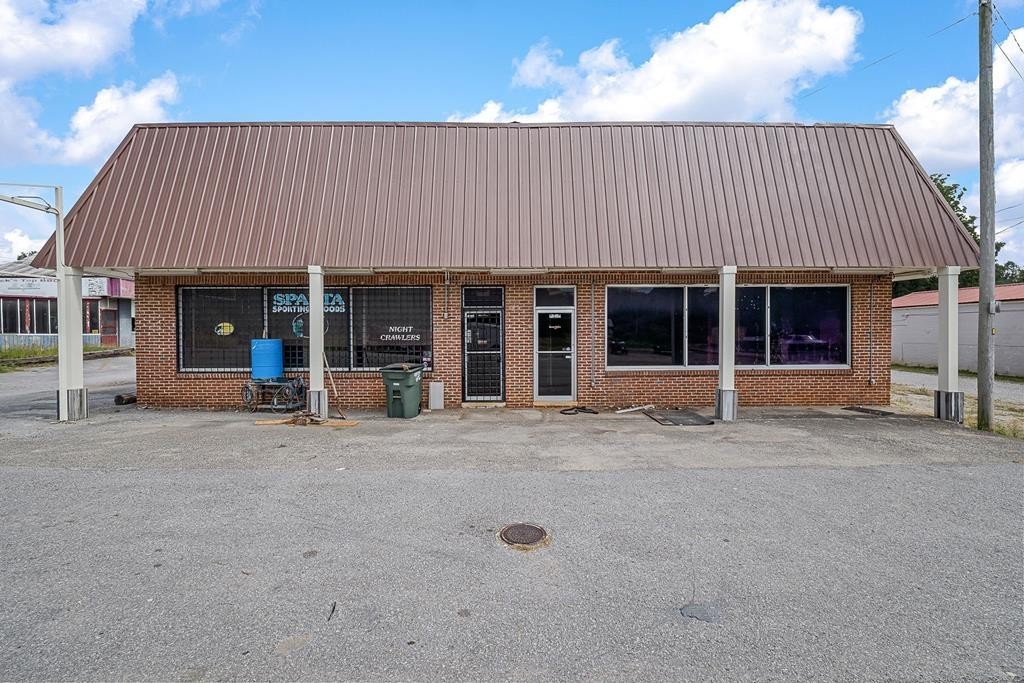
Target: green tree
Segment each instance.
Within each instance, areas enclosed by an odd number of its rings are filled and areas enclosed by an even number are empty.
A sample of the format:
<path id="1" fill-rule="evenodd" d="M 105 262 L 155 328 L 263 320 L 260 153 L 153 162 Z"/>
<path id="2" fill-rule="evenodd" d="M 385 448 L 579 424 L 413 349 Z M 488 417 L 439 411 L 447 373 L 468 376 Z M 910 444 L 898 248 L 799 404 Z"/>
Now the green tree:
<path id="1" fill-rule="evenodd" d="M 965 187 L 949 180 L 949 174 L 931 174 L 931 179 L 973 239 L 980 244 L 980 236 L 976 217 L 968 213 L 962 201 L 966 191 Z M 931 277 L 893 283 L 893 298 L 916 291 L 933 290 L 938 288 L 937 278 Z M 1005 263 L 996 263 L 996 284 L 1024 282 L 1024 269 L 1010 260 Z M 979 283 L 979 270 L 973 269 L 961 273 L 959 280 L 959 287 L 977 287 Z M 997 241 L 995 245 L 996 256 L 1006 243 Z"/>

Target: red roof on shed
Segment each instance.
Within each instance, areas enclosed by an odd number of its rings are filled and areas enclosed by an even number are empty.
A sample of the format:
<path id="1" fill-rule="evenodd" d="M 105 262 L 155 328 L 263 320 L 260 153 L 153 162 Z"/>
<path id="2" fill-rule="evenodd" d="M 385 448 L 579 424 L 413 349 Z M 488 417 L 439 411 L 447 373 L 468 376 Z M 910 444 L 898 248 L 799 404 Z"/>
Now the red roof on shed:
<path id="1" fill-rule="evenodd" d="M 282 268 L 475 269 L 506 268 L 619 269 L 746 267 L 912 269 L 945 265 L 977 266 L 977 249 L 892 126 L 690 123 L 480 124 L 448 123 L 214 123 L 210 124 L 147 124 L 134 127 L 67 216 L 68 263 L 73 266 L 134 269 L 277 269 Z M 52 237 L 33 262 L 50 267 L 54 262 Z"/>
<path id="2" fill-rule="evenodd" d="M 933 290 L 914 292 L 892 299 L 892 308 L 918 307 L 925 306 L 938 306 L 938 291 Z M 1008 284 L 1004 285 L 997 285 L 995 289 L 995 298 L 999 301 L 1007 301 L 1024 300 L 1024 284 Z M 970 288 L 959 288 L 958 293 L 958 304 L 979 302 L 979 290 L 976 286 Z"/>

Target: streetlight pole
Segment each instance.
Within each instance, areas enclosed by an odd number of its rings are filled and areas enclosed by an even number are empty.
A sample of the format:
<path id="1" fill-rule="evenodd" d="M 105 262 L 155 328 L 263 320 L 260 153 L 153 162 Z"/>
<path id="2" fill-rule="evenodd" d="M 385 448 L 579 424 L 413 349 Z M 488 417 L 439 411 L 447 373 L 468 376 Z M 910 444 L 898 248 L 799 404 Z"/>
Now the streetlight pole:
<path id="1" fill-rule="evenodd" d="M 0 183 L 5 186 L 45 188 L 53 189 L 55 196 L 54 206 L 43 200 L 41 204 L 29 199 L 39 199 L 32 197 L 0 195 L 1 201 L 55 215 L 56 270 L 58 282 L 57 305 L 58 309 L 58 419 L 62 422 L 79 420 L 88 417 L 87 391 L 84 386 L 84 372 L 82 326 L 82 269 L 66 265 L 63 204 L 63 191 L 61 186 Z"/>

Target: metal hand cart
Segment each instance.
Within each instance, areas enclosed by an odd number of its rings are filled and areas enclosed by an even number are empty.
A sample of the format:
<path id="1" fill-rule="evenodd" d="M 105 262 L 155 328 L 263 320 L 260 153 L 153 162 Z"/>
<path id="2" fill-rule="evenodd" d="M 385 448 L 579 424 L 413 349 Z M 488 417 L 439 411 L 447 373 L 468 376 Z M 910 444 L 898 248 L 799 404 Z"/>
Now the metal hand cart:
<path id="1" fill-rule="evenodd" d="M 242 387 L 241 394 L 243 403 L 251 412 L 255 412 L 262 407 L 269 407 L 273 413 L 282 413 L 303 408 L 306 404 L 306 386 L 302 378 L 295 378 L 277 377 L 279 378 L 254 380 Z"/>

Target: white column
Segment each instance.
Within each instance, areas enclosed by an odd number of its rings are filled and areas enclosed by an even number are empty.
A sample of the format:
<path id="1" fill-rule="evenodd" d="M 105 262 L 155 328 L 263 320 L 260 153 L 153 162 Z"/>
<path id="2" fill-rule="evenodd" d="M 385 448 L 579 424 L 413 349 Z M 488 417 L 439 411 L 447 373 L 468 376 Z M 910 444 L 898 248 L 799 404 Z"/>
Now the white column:
<path id="1" fill-rule="evenodd" d="M 58 275 L 58 419 L 63 422 L 83 419 L 88 416 L 87 394 L 84 385 L 83 336 L 82 269 L 76 268 L 64 267 Z"/>
<path id="2" fill-rule="evenodd" d="M 936 418 L 962 423 L 964 418 L 964 394 L 959 389 L 958 355 L 959 351 L 958 330 L 959 305 L 958 300 L 958 285 L 960 270 L 959 266 L 947 266 L 939 269 L 937 274 L 939 287 L 938 328 L 938 389 L 935 393 L 934 413 Z"/>
<path id="3" fill-rule="evenodd" d="M 328 398 L 324 383 L 324 279 L 322 266 L 308 266 L 309 282 L 310 325 L 309 330 L 309 390 L 307 396 L 307 409 L 325 420 L 328 416 Z"/>
<path id="4" fill-rule="evenodd" d="M 736 266 L 723 266 L 719 272 L 719 382 L 716 394 L 716 418 L 723 421 L 732 421 L 736 419 L 737 409 L 737 393 L 735 387 L 735 322 L 736 300 Z"/>
<path id="5" fill-rule="evenodd" d="M 82 280 L 83 272 L 81 268 L 73 268 L 66 265 L 63 217 L 63 195 L 61 187 L 55 187 L 56 228 L 55 232 L 56 266 L 58 285 L 58 420 L 64 422 L 88 418 L 88 407 L 87 392 L 84 385 Z"/>

